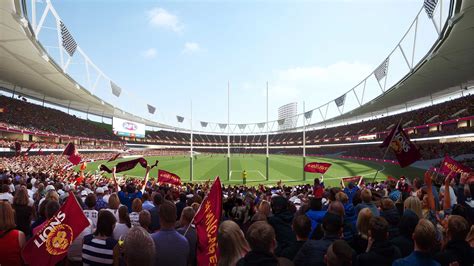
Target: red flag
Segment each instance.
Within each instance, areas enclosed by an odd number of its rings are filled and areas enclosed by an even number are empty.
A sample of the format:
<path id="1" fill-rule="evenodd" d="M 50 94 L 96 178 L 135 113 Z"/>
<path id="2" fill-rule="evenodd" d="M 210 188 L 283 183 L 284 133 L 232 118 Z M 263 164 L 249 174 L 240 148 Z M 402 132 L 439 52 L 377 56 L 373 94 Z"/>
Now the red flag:
<path id="1" fill-rule="evenodd" d="M 81 158 L 75 147 L 75 144 L 71 142 L 66 146 L 66 147 L 63 152 L 62 155 L 64 155 L 68 156 L 68 160 L 74 165 L 76 165 L 80 163 L 81 162 Z"/>
<path id="2" fill-rule="evenodd" d="M 44 151 L 43 153 L 42 148 L 41 146 L 37 152 L 38 155 L 44 155 Z"/>
<path id="3" fill-rule="evenodd" d="M 397 182 L 399 180 L 391 176 L 387 176 L 387 181 L 393 181 Z"/>
<path id="4" fill-rule="evenodd" d="M 447 155 L 446 155 L 443 162 L 442 162 L 439 173 L 447 176 L 448 175 L 452 172 L 457 173 L 467 172 L 471 172 L 471 169 L 468 167 L 461 164 L 453 159 Z"/>
<path id="5" fill-rule="evenodd" d="M 17 141 L 17 142 L 14 143 L 15 147 L 14 145 L 15 152 L 15 156 L 16 156 L 20 155 L 21 151 L 21 143 Z"/>
<path id="6" fill-rule="evenodd" d="M 27 242 L 22 252 L 23 258 L 26 264 L 33 265 L 54 265 L 63 259 L 67 254 L 67 252 L 74 239 L 90 224 L 87 218 L 86 218 L 73 193 L 69 193 L 68 199 L 56 214 L 46 223 L 42 229 Z"/>
<path id="7" fill-rule="evenodd" d="M 394 151 L 398 161 L 401 167 L 407 167 L 421 158 L 421 155 L 418 150 L 416 146 L 412 143 L 400 124 L 394 128 L 390 133 L 383 142 L 380 147 L 385 148 L 390 147 Z"/>
<path id="8" fill-rule="evenodd" d="M 342 181 L 346 183 L 355 182 L 353 183 L 358 183 L 362 177 L 360 176 L 354 176 L 350 177 L 346 177 L 342 178 Z"/>
<path id="9" fill-rule="evenodd" d="M 194 218 L 194 225 L 195 223 L 198 239 L 198 243 L 196 252 L 197 262 L 198 265 L 217 265 L 219 254 L 217 244 L 217 233 L 222 212 L 222 189 L 219 177 L 216 178 L 207 196 L 201 205 Z"/>
<path id="10" fill-rule="evenodd" d="M 167 183 L 172 185 L 181 186 L 181 181 L 179 176 L 175 174 L 168 172 L 164 170 L 159 170 L 158 173 L 158 182 L 161 183 Z"/>
<path id="11" fill-rule="evenodd" d="M 324 174 L 329 168 L 332 164 L 328 163 L 324 163 L 312 162 L 305 165 L 304 170 L 305 172 L 318 173 Z"/>
<path id="12" fill-rule="evenodd" d="M 148 167 L 147 166 L 147 160 L 142 157 L 135 159 L 118 163 L 115 167 L 116 167 L 116 173 L 117 173 L 133 169 L 138 164 L 139 164 L 144 168 Z M 112 170 L 105 165 L 103 163 L 99 168 L 100 171 L 105 171 L 109 173 L 112 173 Z"/>
<path id="13" fill-rule="evenodd" d="M 108 162 L 114 161 L 120 157 L 121 153 L 118 153 L 116 154 L 107 161 Z"/>

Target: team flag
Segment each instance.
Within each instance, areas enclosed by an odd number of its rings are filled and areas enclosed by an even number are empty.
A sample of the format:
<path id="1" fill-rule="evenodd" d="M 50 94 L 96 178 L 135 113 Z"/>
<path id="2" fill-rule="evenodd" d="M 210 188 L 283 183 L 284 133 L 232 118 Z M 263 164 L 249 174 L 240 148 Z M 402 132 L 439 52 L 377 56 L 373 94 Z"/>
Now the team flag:
<path id="1" fill-rule="evenodd" d="M 196 253 L 197 261 L 197 265 L 217 265 L 219 256 L 217 240 L 217 233 L 222 212 L 222 189 L 219 177 L 216 178 L 207 196 L 201 205 L 194 218 L 194 223 L 196 227 L 198 241 Z"/>
<path id="2" fill-rule="evenodd" d="M 165 183 L 177 186 L 181 186 L 181 181 L 179 176 L 173 173 L 168 172 L 164 170 L 159 170 L 158 173 L 158 182 L 161 183 Z"/>
<path id="3" fill-rule="evenodd" d="M 120 157 L 121 153 L 118 153 L 116 154 L 107 161 L 108 162 L 114 161 Z"/>
<path id="4" fill-rule="evenodd" d="M 63 259 L 67 254 L 69 248 L 75 238 L 90 224 L 87 218 L 86 218 L 73 193 L 70 192 L 66 201 L 56 214 L 44 225 L 42 229 L 27 242 L 22 252 L 23 259 L 27 265 L 36 265 L 40 266 L 45 265 L 54 265 Z"/>
<path id="5" fill-rule="evenodd" d="M 470 168 L 461 164 L 453 159 L 447 155 L 446 155 L 439 170 L 439 173 L 446 176 L 450 174 L 451 172 L 458 173 L 467 172 L 471 172 Z"/>
<path id="6" fill-rule="evenodd" d="M 387 178 L 387 181 L 392 181 L 396 182 L 399 180 L 397 179 L 396 178 L 391 176 L 387 176 L 386 180 Z"/>
<path id="7" fill-rule="evenodd" d="M 77 151 L 74 143 L 70 142 L 65 148 L 62 154 L 68 156 L 68 160 L 74 165 L 76 165 L 80 163 L 82 159 Z"/>
<path id="8" fill-rule="evenodd" d="M 332 164 L 328 163 L 324 163 L 312 162 L 305 165 L 304 170 L 305 172 L 318 173 L 324 174 L 329 168 Z"/>
<path id="9" fill-rule="evenodd" d="M 115 167 L 116 167 L 116 173 L 127 171 L 132 169 L 136 167 L 137 164 L 139 164 L 144 168 L 148 167 L 148 163 L 145 158 L 141 157 L 136 159 L 135 159 L 118 163 Z M 104 172 L 112 173 L 112 169 L 108 168 L 106 165 L 102 164 L 98 167 L 100 171 L 106 171 Z M 150 167 L 152 168 L 156 167 L 159 161 L 157 159 L 155 163 Z"/>
<path id="10" fill-rule="evenodd" d="M 385 148 L 390 147 L 394 151 L 400 166 L 403 168 L 408 166 L 420 159 L 421 155 L 417 148 L 410 140 L 408 136 L 404 131 L 400 123 L 395 127 L 394 127 L 390 133 L 383 142 L 380 147 Z"/>
<path id="11" fill-rule="evenodd" d="M 17 142 L 14 143 L 15 155 L 18 156 L 20 155 L 21 151 L 21 143 L 17 141 Z"/>
<path id="12" fill-rule="evenodd" d="M 342 178 L 342 180 L 344 183 L 348 183 L 352 182 L 355 183 L 359 183 L 359 182 L 362 177 L 363 176 L 354 176 L 350 177 L 346 177 Z"/>

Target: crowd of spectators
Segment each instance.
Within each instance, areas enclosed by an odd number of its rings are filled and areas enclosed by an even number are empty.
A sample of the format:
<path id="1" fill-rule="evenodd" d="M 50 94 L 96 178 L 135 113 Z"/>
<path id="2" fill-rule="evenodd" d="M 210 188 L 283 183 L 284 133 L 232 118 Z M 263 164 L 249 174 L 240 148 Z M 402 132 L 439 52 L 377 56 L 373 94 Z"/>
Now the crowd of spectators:
<path id="1" fill-rule="evenodd" d="M 426 172 L 424 178 L 403 177 L 395 181 L 368 183 L 341 183 L 341 187 L 324 187 L 324 180 L 316 178 L 312 184 L 290 186 L 280 183 L 272 186 L 223 185 L 222 215 L 218 232 L 219 265 L 447 265 L 474 265 L 474 198 L 474 172 L 446 177 L 441 184 L 436 183 L 434 173 Z M 149 167 L 144 179 L 123 178 L 113 173 L 112 178 L 105 178 L 99 173 L 84 173 L 65 168 L 67 160 L 59 155 L 3 158 L 0 163 L 0 265 L 21 265 L 21 249 L 32 235 L 40 230 L 44 222 L 54 215 L 72 192 L 82 207 L 90 225 L 72 243 L 62 265 L 82 265 L 196 265 L 197 233 L 191 221 L 209 191 L 210 182 L 184 184 L 178 187 L 159 184 L 152 178 L 148 178 Z"/>

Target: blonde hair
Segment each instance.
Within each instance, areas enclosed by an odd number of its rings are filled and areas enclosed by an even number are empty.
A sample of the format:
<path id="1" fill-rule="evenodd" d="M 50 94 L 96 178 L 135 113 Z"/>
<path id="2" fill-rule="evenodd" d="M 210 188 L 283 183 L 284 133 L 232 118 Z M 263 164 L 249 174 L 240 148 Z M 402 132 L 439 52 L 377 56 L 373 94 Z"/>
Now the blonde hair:
<path id="1" fill-rule="evenodd" d="M 52 200 L 58 202 L 59 202 L 59 195 L 55 190 L 51 190 L 49 191 L 48 191 L 45 197 L 45 200 Z"/>
<path id="2" fill-rule="evenodd" d="M 142 203 L 140 199 L 139 198 L 135 198 L 132 202 L 132 211 L 135 212 L 140 213 L 138 212 L 142 211 Z"/>
<path id="3" fill-rule="evenodd" d="M 29 203 L 29 199 L 27 189 L 23 187 L 21 187 L 16 193 L 13 199 L 13 203 L 14 205 L 27 206 Z"/>
<path id="4" fill-rule="evenodd" d="M 235 265 L 239 259 L 243 257 L 249 249 L 248 244 L 240 227 L 234 222 L 230 220 L 228 220 L 221 223 L 218 230 L 218 247 L 220 252 L 220 256 L 219 260 L 218 265 Z"/>
<path id="5" fill-rule="evenodd" d="M 345 195 L 345 193 L 341 191 L 339 192 L 335 195 L 336 200 L 339 201 L 344 204 L 347 203 L 348 203 L 349 199 L 347 195 L 346 193 Z"/>
<path id="6" fill-rule="evenodd" d="M 1 216 L 0 223 L 0 230 L 4 231 L 16 228 L 14 211 L 9 202 L 5 201 L 0 201 L 0 218 Z"/>
<path id="7" fill-rule="evenodd" d="M 372 201 L 372 194 L 371 190 L 367 189 L 365 189 L 361 191 L 361 199 L 364 203 L 368 203 Z"/>
<path id="8" fill-rule="evenodd" d="M 368 236 L 369 224 L 370 220 L 373 216 L 372 211 L 368 208 L 364 208 L 359 212 L 356 224 L 356 227 L 359 233 L 360 234 L 364 236 Z"/>
<path id="9" fill-rule="evenodd" d="M 423 218 L 422 211 L 421 201 L 415 196 L 411 196 L 407 198 L 404 203 L 404 210 L 408 209 L 414 212 L 420 219 Z"/>
<path id="10" fill-rule="evenodd" d="M 120 201 L 116 193 L 112 193 L 114 194 L 111 194 L 109 198 L 108 205 L 110 209 L 118 209 L 120 206 Z"/>
<path id="11" fill-rule="evenodd" d="M 269 202 L 265 200 L 264 200 L 260 202 L 258 206 L 258 212 L 266 216 L 267 218 L 270 215 L 271 211 L 271 207 Z"/>

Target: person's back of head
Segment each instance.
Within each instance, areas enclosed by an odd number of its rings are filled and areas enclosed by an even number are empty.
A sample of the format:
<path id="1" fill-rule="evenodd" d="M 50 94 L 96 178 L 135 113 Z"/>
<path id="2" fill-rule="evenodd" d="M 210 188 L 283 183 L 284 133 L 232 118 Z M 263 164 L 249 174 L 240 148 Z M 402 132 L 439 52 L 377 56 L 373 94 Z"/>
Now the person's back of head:
<path id="1" fill-rule="evenodd" d="M 334 201 L 329 204 L 328 211 L 329 212 L 339 215 L 340 217 L 344 217 L 345 213 L 345 210 L 343 204 L 339 201 Z"/>
<path id="2" fill-rule="evenodd" d="M 153 198 L 153 202 L 155 206 L 159 206 L 162 202 L 163 200 L 162 196 L 159 192 L 155 192 L 157 193 L 154 193 Z"/>
<path id="3" fill-rule="evenodd" d="M 139 214 L 139 222 L 140 226 L 146 229 L 147 230 L 149 230 L 151 223 L 151 216 L 149 211 L 147 210 L 141 210 Z"/>
<path id="4" fill-rule="evenodd" d="M 8 201 L 0 201 L 0 230 L 5 231 L 13 229 L 16 227 L 14 210 L 13 209 L 11 205 Z"/>
<path id="5" fill-rule="evenodd" d="M 322 225 L 322 229 L 324 230 L 324 234 L 327 235 L 338 235 L 342 233 L 343 225 L 343 217 L 334 213 L 330 212 L 327 212 L 323 218 Z"/>
<path id="6" fill-rule="evenodd" d="M 243 257 L 245 253 L 249 250 L 248 244 L 240 227 L 233 221 L 228 220 L 221 223 L 218 230 L 218 234 L 217 238 L 220 255 L 218 265 L 235 265 L 238 260 Z"/>
<path id="7" fill-rule="evenodd" d="M 126 265 L 131 266 L 137 265 L 150 266 L 154 264 L 155 258 L 155 245 L 153 240 L 149 234 L 143 227 L 135 226 L 129 230 L 124 240 L 124 247 L 123 249 Z"/>
<path id="8" fill-rule="evenodd" d="M 409 196 L 404 202 L 404 208 L 405 210 L 409 210 L 415 213 L 418 217 L 418 218 L 422 218 L 423 217 L 422 212 L 422 204 L 418 197 L 414 196 Z"/>
<path id="9" fill-rule="evenodd" d="M 111 237 L 115 226 L 116 220 L 115 216 L 109 211 L 107 210 L 100 210 L 98 214 L 97 225 L 96 230 L 94 234 L 96 236 L 100 236 Z"/>
<path id="10" fill-rule="evenodd" d="M 436 242 L 436 229 L 435 227 L 429 220 L 425 219 L 421 219 L 415 228 L 413 235 L 413 239 L 415 244 L 415 249 L 418 249 L 419 251 L 428 252 L 433 248 Z"/>
<path id="11" fill-rule="evenodd" d="M 311 220 L 305 215 L 297 215 L 293 220 L 292 224 L 292 228 L 296 235 L 298 239 L 305 240 L 307 239 L 311 231 Z"/>
<path id="12" fill-rule="evenodd" d="M 372 211 L 368 208 L 364 208 L 359 212 L 356 223 L 356 227 L 358 232 L 363 235 L 368 236 L 368 233 L 370 220 L 373 216 Z"/>
<path id="13" fill-rule="evenodd" d="M 142 200 L 143 202 L 151 200 L 150 199 L 150 194 L 148 192 L 144 192 L 142 195 Z"/>
<path id="14" fill-rule="evenodd" d="M 160 206 L 159 219 L 160 217 L 160 224 L 162 228 L 170 229 L 175 227 L 174 226 L 177 218 L 177 210 L 175 204 L 169 201 L 164 201 Z"/>
<path id="15" fill-rule="evenodd" d="M 195 212 L 193 208 L 188 206 L 189 207 L 186 207 L 182 210 L 180 220 L 181 226 L 190 224 L 195 214 Z"/>
<path id="16" fill-rule="evenodd" d="M 96 198 L 95 194 L 88 194 L 86 198 L 84 203 L 85 203 L 86 206 L 90 209 L 94 208 L 96 204 Z"/>
<path id="17" fill-rule="evenodd" d="M 139 198 L 135 198 L 132 202 L 132 212 L 136 212 L 139 213 L 142 209 L 142 202 Z"/>
<path id="18" fill-rule="evenodd" d="M 45 209 L 46 220 L 52 218 L 55 214 L 60 208 L 60 206 L 58 202 L 56 201 L 50 201 L 46 204 Z"/>
<path id="19" fill-rule="evenodd" d="M 448 219 L 448 227 L 447 232 L 448 240 L 459 241 L 465 241 L 466 237 L 468 234 L 470 229 L 467 220 L 461 216 L 457 215 L 451 215 Z"/>
<path id="20" fill-rule="evenodd" d="M 398 226 L 400 234 L 406 237 L 407 237 L 411 238 L 414 231 L 419 221 L 419 220 L 418 216 L 414 213 L 410 212 L 411 213 L 405 213 L 401 218 Z"/>
<path id="21" fill-rule="evenodd" d="M 361 191 L 361 199 L 363 203 L 370 203 L 372 200 L 372 193 L 370 189 L 365 189 Z"/>
<path id="22" fill-rule="evenodd" d="M 277 197 L 273 197 L 272 200 L 271 204 L 272 210 L 274 214 L 277 214 L 286 210 L 287 210 L 288 206 L 288 200 L 282 196 L 275 196 Z"/>
<path id="23" fill-rule="evenodd" d="M 275 232 L 272 226 L 266 222 L 262 221 L 259 221 L 252 224 L 248 229 L 246 234 L 246 238 L 249 245 L 252 251 L 256 252 L 260 252 L 273 253 L 274 249 L 276 246 Z"/>
<path id="24" fill-rule="evenodd" d="M 349 202 L 349 198 L 348 198 L 347 194 L 341 191 L 336 194 L 336 200 L 342 202 L 340 203 L 345 204 Z"/>
<path id="25" fill-rule="evenodd" d="M 10 188 L 7 184 L 3 184 L 1 187 L 1 193 L 5 193 L 10 192 Z"/>
<path id="26" fill-rule="evenodd" d="M 320 211 L 322 208 L 322 202 L 321 198 L 316 198 L 312 197 L 310 200 L 310 210 L 315 211 Z"/>
<path id="27" fill-rule="evenodd" d="M 395 205 L 393 201 L 389 198 L 383 198 L 381 201 L 381 208 L 383 211 L 387 211 L 391 209 L 395 208 Z"/>
<path id="28" fill-rule="evenodd" d="M 324 258 L 327 266 L 348 266 L 352 265 L 352 248 L 343 240 L 336 240 L 328 247 L 327 252 Z"/>
<path id="29" fill-rule="evenodd" d="M 369 226 L 369 236 L 376 241 L 383 241 L 387 239 L 388 237 L 388 232 L 389 226 L 387 221 L 383 218 L 379 216 L 375 216 L 370 219 Z"/>
<path id="30" fill-rule="evenodd" d="M 131 226 L 131 221 L 129 216 L 128 209 L 127 207 L 123 205 L 124 206 L 120 206 L 118 210 L 119 216 L 119 222 L 125 224 L 130 228 Z"/>

